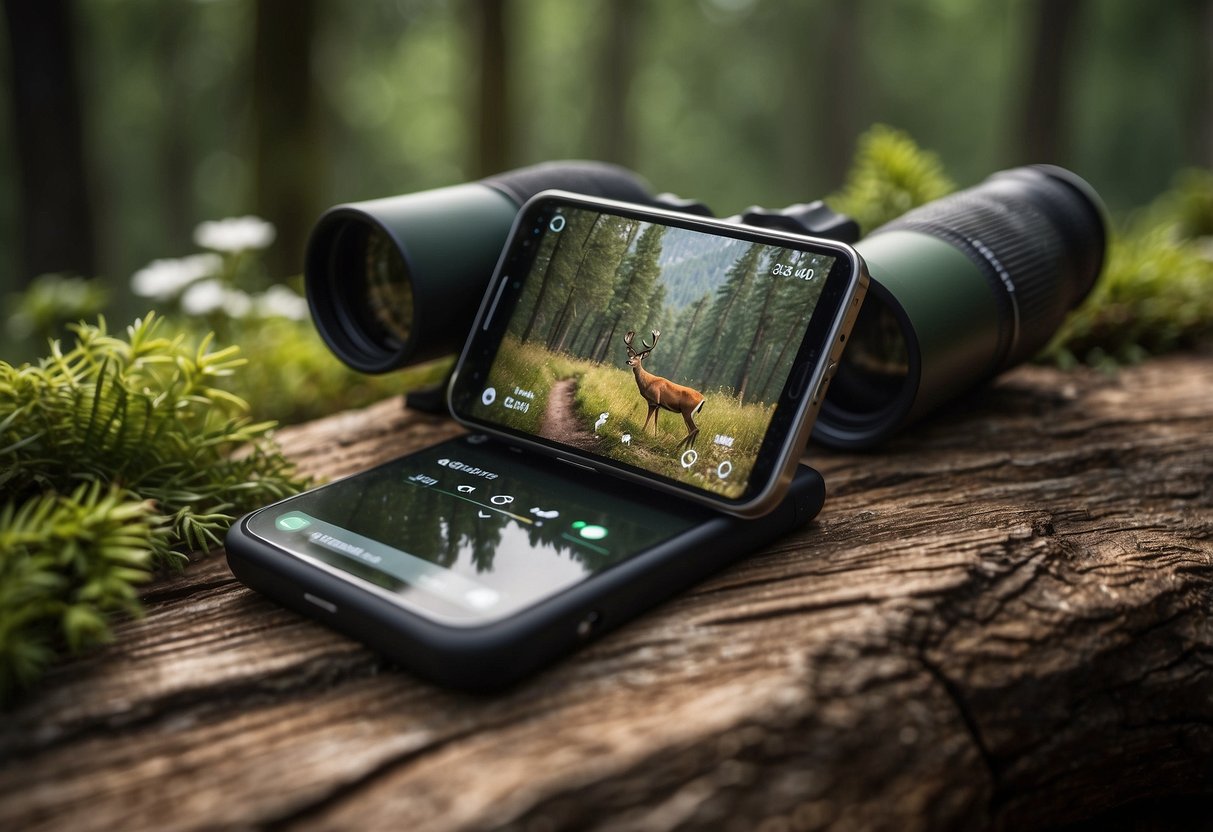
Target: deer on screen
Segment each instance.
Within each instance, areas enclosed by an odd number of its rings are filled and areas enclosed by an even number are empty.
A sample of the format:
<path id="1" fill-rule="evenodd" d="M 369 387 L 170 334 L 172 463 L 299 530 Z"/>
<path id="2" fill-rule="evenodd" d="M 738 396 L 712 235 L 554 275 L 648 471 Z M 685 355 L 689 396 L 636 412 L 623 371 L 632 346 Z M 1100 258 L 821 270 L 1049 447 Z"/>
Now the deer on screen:
<path id="1" fill-rule="evenodd" d="M 652 333 L 652 343 L 641 342 L 643 349 L 637 352 L 633 347 L 634 331 L 628 331 L 624 337 L 628 355 L 627 364 L 632 368 L 639 391 L 648 404 L 648 412 L 644 425 L 645 431 L 652 419 L 654 435 L 657 433 L 657 415 L 662 409 L 682 414 L 689 434 L 678 445 L 679 450 L 692 447 L 700 431 L 694 420 L 694 416 L 698 415 L 704 404 L 704 396 L 698 391 L 645 371 L 642 366 L 642 362 L 654 348 L 661 334 L 655 329 Z"/>

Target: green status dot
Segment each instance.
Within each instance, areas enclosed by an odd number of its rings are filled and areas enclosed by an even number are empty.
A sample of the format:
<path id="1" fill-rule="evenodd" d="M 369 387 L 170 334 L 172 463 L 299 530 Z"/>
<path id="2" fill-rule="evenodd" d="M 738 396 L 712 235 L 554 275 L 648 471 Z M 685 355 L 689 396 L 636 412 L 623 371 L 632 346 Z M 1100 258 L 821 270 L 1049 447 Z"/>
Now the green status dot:
<path id="1" fill-rule="evenodd" d="M 601 526 L 582 523 L 579 532 L 582 537 L 589 540 L 600 540 L 607 536 L 608 530 Z"/>
<path id="2" fill-rule="evenodd" d="M 584 521 L 576 521 L 572 524 L 572 528 L 577 529 L 581 529 L 587 526 L 587 523 Z"/>
<path id="3" fill-rule="evenodd" d="M 304 528 L 310 525 L 310 520 L 298 514 L 288 514 L 277 518 L 276 524 L 279 529 L 286 531 L 296 531 Z"/>

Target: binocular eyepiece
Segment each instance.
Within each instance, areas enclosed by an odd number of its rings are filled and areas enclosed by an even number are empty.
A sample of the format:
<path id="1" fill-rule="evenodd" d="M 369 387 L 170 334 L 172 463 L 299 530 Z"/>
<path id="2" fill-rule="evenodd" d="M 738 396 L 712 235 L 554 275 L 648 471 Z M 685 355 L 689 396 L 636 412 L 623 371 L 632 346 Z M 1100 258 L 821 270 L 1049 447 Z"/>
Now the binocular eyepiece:
<path id="1" fill-rule="evenodd" d="M 1094 189 L 1075 174 L 1058 167 L 1038 165 L 997 172 L 978 185 L 923 206 L 878 229 L 856 244 L 872 276 L 869 292 L 816 423 L 814 437 L 828 446 L 865 449 L 884 441 L 907 424 L 994 375 L 1031 357 L 1047 342 L 1066 316 L 1090 291 L 1102 268 L 1107 239 L 1104 207 Z M 311 236 L 304 266 L 308 300 L 319 333 L 338 357 L 357 370 L 377 373 L 458 351 L 465 339 L 520 205 L 536 193 L 553 188 L 634 203 L 679 206 L 668 197 L 654 197 L 644 181 L 623 167 L 591 162 L 553 162 L 517 170 L 468 184 L 336 207 L 323 214 Z M 819 207 L 798 206 L 783 212 L 752 211 L 738 220 L 829 236 L 853 236 L 854 225 Z"/>

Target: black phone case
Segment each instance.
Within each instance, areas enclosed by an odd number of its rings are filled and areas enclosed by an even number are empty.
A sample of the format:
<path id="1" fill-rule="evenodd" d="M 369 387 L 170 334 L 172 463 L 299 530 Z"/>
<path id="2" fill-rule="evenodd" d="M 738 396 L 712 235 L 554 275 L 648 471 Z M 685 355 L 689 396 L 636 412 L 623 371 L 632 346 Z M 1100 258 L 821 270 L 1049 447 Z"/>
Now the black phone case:
<path id="1" fill-rule="evenodd" d="M 247 517 L 231 527 L 225 541 L 229 568 L 240 582 L 289 608 L 356 639 L 423 678 L 447 687 L 475 691 L 490 691 L 506 687 L 597 636 L 614 629 L 654 605 L 816 517 L 825 500 L 824 481 L 818 471 L 801 464 L 783 502 L 771 513 L 751 520 L 719 514 L 668 541 L 636 555 L 502 621 L 472 628 L 441 625 L 381 598 L 258 539 L 246 530 Z"/>

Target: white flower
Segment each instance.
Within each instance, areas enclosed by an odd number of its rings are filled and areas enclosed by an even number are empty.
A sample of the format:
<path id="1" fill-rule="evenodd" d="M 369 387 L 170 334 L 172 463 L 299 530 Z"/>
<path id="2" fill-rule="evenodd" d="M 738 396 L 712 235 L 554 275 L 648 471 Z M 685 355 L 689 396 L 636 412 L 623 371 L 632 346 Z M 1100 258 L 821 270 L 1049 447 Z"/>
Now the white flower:
<path id="1" fill-rule="evenodd" d="M 264 317 L 282 317 L 294 320 L 306 320 L 309 316 L 309 309 L 307 301 L 285 285 L 276 284 L 255 299 L 256 303 L 257 315 Z"/>
<path id="2" fill-rule="evenodd" d="M 254 309 L 254 299 L 241 290 L 227 288 L 218 280 L 212 279 L 195 283 L 188 288 L 181 298 L 180 303 L 183 312 L 193 315 L 204 315 L 221 310 L 231 318 L 244 318 Z"/>
<path id="3" fill-rule="evenodd" d="M 142 297 L 150 297 L 161 301 L 170 299 L 180 293 L 188 285 L 202 278 L 212 276 L 218 272 L 222 266 L 222 257 L 213 253 L 201 253 L 177 259 L 158 259 L 138 271 L 132 277 L 131 284 L 133 292 Z"/>
<path id="4" fill-rule="evenodd" d="M 215 311 L 223 307 L 228 292 L 219 280 L 210 279 L 195 283 L 188 288 L 180 299 L 180 304 L 183 311 L 192 315 L 204 315 Z"/>
<path id="5" fill-rule="evenodd" d="M 275 227 L 270 223 L 253 215 L 200 223 L 194 230 L 194 242 L 201 247 L 221 252 L 234 253 L 254 249 L 264 249 L 274 241 L 276 234 Z"/>
<path id="6" fill-rule="evenodd" d="M 226 289 L 224 295 L 222 307 L 225 313 L 232 318 L 243 318 L 251 312 L 254 306 L 252 298 L 246 293 L 240 290 Z"/>

